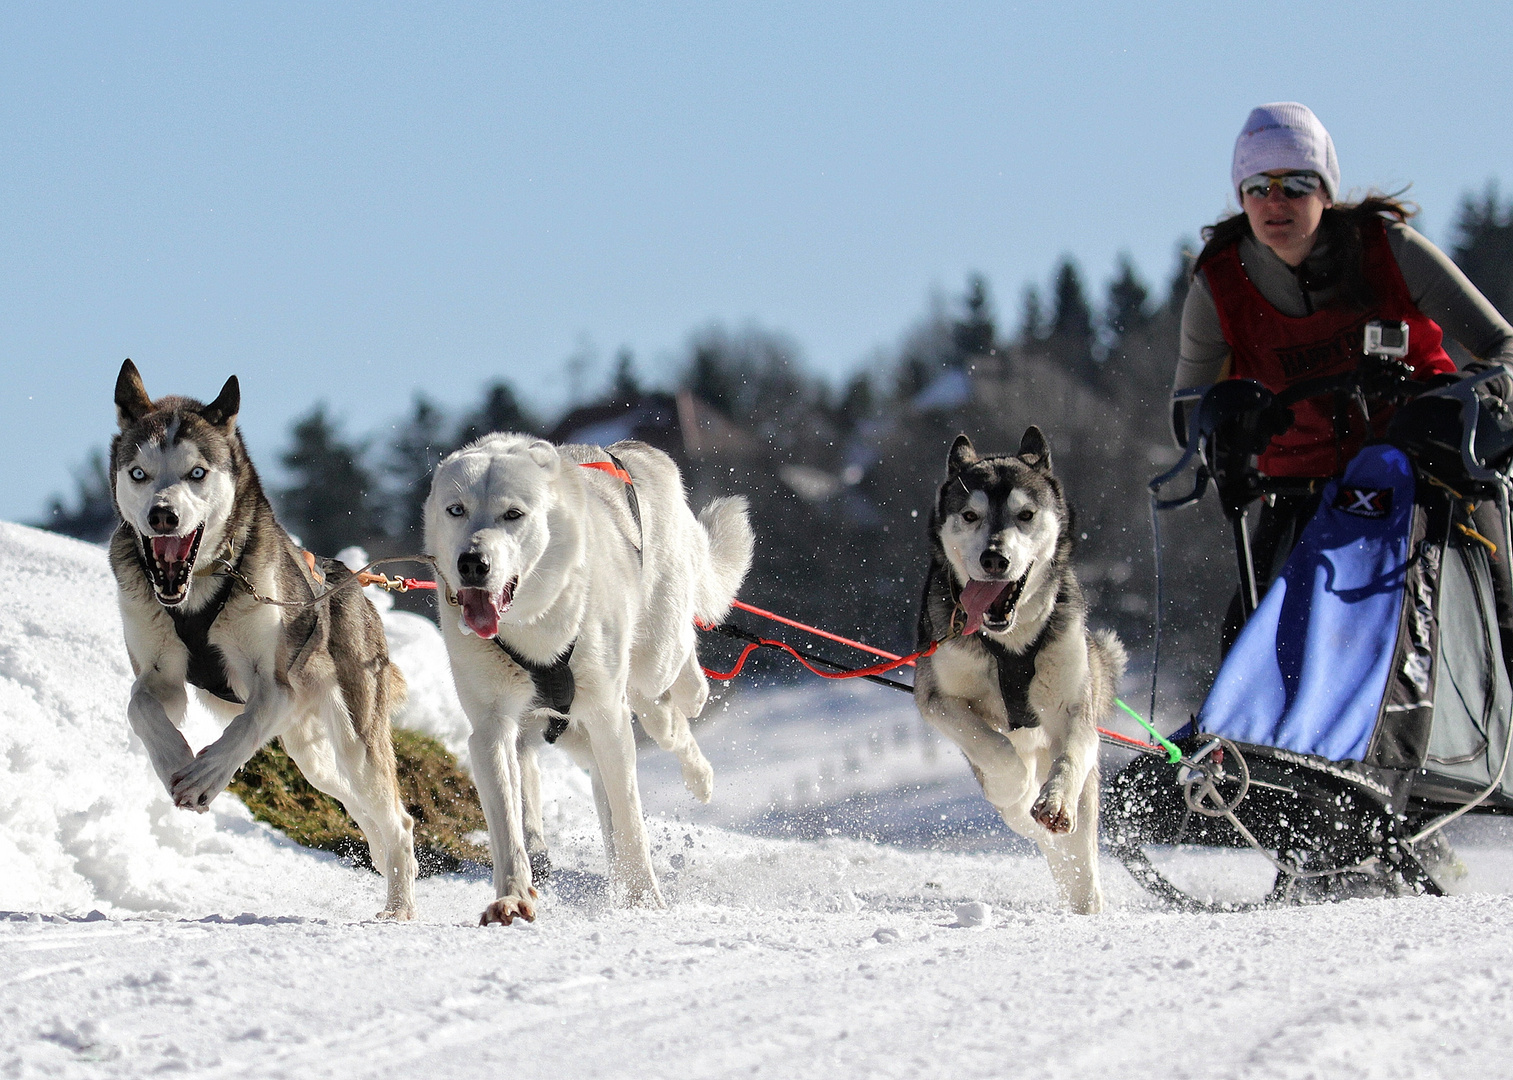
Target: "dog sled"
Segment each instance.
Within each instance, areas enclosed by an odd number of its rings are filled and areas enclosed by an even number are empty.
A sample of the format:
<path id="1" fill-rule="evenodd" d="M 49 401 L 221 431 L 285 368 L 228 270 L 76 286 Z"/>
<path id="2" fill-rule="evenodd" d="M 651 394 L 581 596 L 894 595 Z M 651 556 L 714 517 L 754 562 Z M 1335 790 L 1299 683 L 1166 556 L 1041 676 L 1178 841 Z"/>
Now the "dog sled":
<path id="1" fill-rule="evenodd" d="M 1147 891 L 1183 909 L 1219 909 L 1371 896 L 1439 894 L 1461 868 L 1442 831 L 1463 814 L 1513 813 L 1513 695 L 1496 614 L 1493 560 L 1507 559 L 1513 415 L 1484 385 L 1503 373 L 1498 369 L 1421 391 L 1400 377 L 1385 398 L 1400 405 L 1384 440 L 1367 444 L 1338 477 L 1317 488 L 1318 506 L 1270 590 L 1258 596 L 1247 522 L 1247 508 L 1289 486 L 1258 475 L 1254 459 L 1290 417 L 1285 408 L 1307 396 L 1329 393 L 1343 409 L 1382 400 L 1382 357 L 1368 353 L 1357 373 L 1309 382 L 1279 396 L 1248 380 L 1220 382 L 1194 403 L 1183 461 L 1152 482 L 1153 515 L 1197 502 L 1212 481 L 1234 534 L 1244 622 L 1198 714 L 1171 738 L 1171 752 L 1138 755 L 1105 785 L 1104 841 Z M 1160 489 L 1194 465 L 1196 480 L 1188 495 L 1162 500 Z M 1494 507 L 1503 529 L 1497 542 L 1477 528 L 1477 507 Z M 1236 882 L 1249 881 L 1249 892 L 1235 896 Z"/>

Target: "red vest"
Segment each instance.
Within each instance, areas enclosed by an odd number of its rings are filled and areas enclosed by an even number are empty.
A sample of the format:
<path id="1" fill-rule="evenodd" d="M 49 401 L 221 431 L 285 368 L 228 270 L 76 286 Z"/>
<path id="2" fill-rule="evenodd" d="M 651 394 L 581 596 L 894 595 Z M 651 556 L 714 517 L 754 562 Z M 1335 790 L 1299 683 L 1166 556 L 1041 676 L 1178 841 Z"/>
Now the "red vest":
<path id="1" fill-rule="evenodd" d="M 1254 379 L 1276 393 L 1307 379 L 1352 372 L 1361 360 L 1364 328 L 1372 319 L 1409 323 L 1409 355 L 1405 358 L 1421 380 L 1456 368 L 1442 347 L 1442 329 L 1416 308 L 1393 256 L 1383 220 L 1377 216 L 1362 226 L 1364 274 L 1377 303 L 1367 311 L 1333 306 L 1296 319 L 1282 314 L 1266 300 L 1246 275 L 1238 253 L 1238 241 L 1212 256 L 1202 267 L 1216 305 L 1222 333 L 1232 352 L 1231 377 Z M 1391 410 L 1381 409 L 1372 417 L 1373 432 L 1366 432 L 1356 409 L 1347 406 L 1346 435 L 1339 441 L 1335 428 L 1333 395 L 1327 394 L 1294 404 L 1295 424 L 1286 432 L 1274 438 L 1257 463 L 1263 475 L 1283 477 L 1323 477 L 1337 475 L 1369 437 L 1383 435 Z"/>

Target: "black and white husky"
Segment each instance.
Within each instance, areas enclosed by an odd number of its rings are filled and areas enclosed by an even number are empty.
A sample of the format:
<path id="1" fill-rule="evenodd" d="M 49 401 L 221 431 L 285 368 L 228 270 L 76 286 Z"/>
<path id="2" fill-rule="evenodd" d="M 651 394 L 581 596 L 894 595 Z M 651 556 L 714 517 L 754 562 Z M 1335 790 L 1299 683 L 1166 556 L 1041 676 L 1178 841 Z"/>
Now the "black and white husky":
<path id="1" fill-rule="evenodd" d="M 109 546 L 128 649 L 136 677 L 128 707 L 128 718 L 177 807 L 203 813 L 249 758 L 276 735 L 311 784 L 342 802 L 369 841 L 373 862 L 386 879 L 387 899 L 381 918 L 410 919 L 416 873 L 411 820 L 399 798 L 389 716 L 404 700 L 405 682 L 389 659 L 382 623 L 360 588 L 345 588 L 319 604 L 294 606 L 265 603 L 258 597 L 300 605 L 347 575 L 339 564 L 325 563 L 325 584 L 278 524 L 238 434 L 239 384 L 233 375 L 210 405 L 179 396 L 150 400 L 136 367 L 128 359 L 120 371 L 115 392 L 119 429 L 110 449 L 114 499 L 122 521 Z M 194 755 L 181 732 L 190 684 L 228 725 L 218 740 Z"/>
<path id="2" fill-rule="evenodd" d="M 1086 603 L 1071 566 L 1072 534 L 1069 508 L 1051 466 L 1048 442 L 1037 427 L 1027 429 L 1017 455 L 978 456 L 966 435 L 958 436 L 949 453 L 947 478 L 938 493 L 929 523 L 933 553 L 919 621 L 919 645 L 945 639 L 933 655 L 918 661 L 914 695 L 922 716 L 962 749 L 987 797 L 1012 829 L 1038 842 L 1063 900 L 1077 913 L 1096 913 L 1103 908 L 1097 861 L 1098 788 L 1096 723 L 1110 712 L 1126 658 L 1121 644 L 1110 632 L 1090 633 L 1086 626 Z"/>
<path id="3" fill-rule="evenodd" d="M 631 711 L 658 745 L 678 755 L 689 791 L 706 802 L 712 793 L 713 773 L 688 728 L 705 704 L 709 688 L 696 655 L 695 620 L 722 621 L 751 563 L 753 538 L 743 498 L 714 499 L 695 519 L 671 457 L 640 442 L 620 442 L 608 447 L 557 445 L 522 434 L 491 434 L 450 455 L 436 469 L 425 511 L 425 539 L 455 611 L 443 605 L 441 625 L 460 699 L 471 724 L 470 757 L 488 825 L 495 897 L 481 916 L 483 924 L 535 917 L 536 888 L 549 869 L 542 832 L 537 748 L 542 737 L 558 741 L 591 775 L 615 896 L 626 904 L 661 906 L 639 798 Z"/>

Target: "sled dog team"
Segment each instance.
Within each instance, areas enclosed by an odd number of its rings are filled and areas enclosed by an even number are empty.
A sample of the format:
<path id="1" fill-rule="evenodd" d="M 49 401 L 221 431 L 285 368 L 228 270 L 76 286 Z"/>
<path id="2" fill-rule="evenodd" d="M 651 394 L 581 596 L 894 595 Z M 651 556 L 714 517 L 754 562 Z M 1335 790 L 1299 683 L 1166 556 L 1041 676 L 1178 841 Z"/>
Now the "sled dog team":
<path id="1" fill-rule="evenodd" d="M 713 795 L 713 774 L 689 727 L 709 696 L 694 627 L 724 619 L 751 564 L 754 539 L 744 498 L 716 498 L 695 517 L 671 457 L 639 442 L 563 447 L 527 435 L 495 433 L 459 449 L 436 466 L 424 515 L 426 549 L 436 560 L 441 628 L 460 701 L 471 724 L 470 759 L 488 827 L 494 891 L 482 923 L 532 919 L 550 865 L 543 834 L 537 749 L 554 741 L 590 774 L 615 899 L 628 905 L 661 906 L 638 790 L 632 714 L 660 747 L 677 755 L 688 790 L 703 802 Z M 301 552 L 278 523 L 238 433 L 239 384 L 233 375 L 210 404 L 175 395 L 152 400 L 129 359 L 118 374 L 110 472 L 121 523 L 109 546 L 134 679 L 126 715 L 176 806 L 202 813 L 258 748 L 277 736 L 310 784 L 340 801 L 362 830 L 387 889 L 381 918 L 412 918 L 416 873 L 411 820 L 399 796 L 389 720 L 405 698 L 405 680 L 389 658 L 381 620 L 345 566 Z M 965 435 L 956 440 L 930 514 L 931 559 L 919 623 L 920 644 L 942 643 L 916 666 L 915 699 L 922 715 L 962 750 L 986 796 L 1011 828 L 1038 841 L 1063 900 L 1078 913 L 1102 910 L 1097 859 L 1097 722 L 1111 710 L 1125 655 L 1114 636 L 1087 630 L 1085 602 L 1071 567 L 1071 517 L 1042 432 L 1031 426 L 1016 453 L 980 456 Z M 181 733 L 190 688 L 227 724 L 218 740 L 194 754 Z"/>

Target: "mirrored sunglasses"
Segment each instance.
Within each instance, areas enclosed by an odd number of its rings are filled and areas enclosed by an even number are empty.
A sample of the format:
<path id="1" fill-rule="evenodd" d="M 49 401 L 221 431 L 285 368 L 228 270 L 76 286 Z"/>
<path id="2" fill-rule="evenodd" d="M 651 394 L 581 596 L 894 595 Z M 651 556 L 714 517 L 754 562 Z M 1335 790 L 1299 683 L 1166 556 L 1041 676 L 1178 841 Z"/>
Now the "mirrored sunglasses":
<path id="1" fill-rule="evenodd" d="M 1322 184 L 1322 180 L 1315 172 L 1295 171 L 1279 176 L 1269 176 L 1265 174 L 1257 174 L 1247 178 L 1240 184 L 1239 189 L 1242 195 L 1263 199 L 1269 198 L 1273 186 L 1279 186 L 1287 199 L 1300 199 L 1318 190 Z"/>

